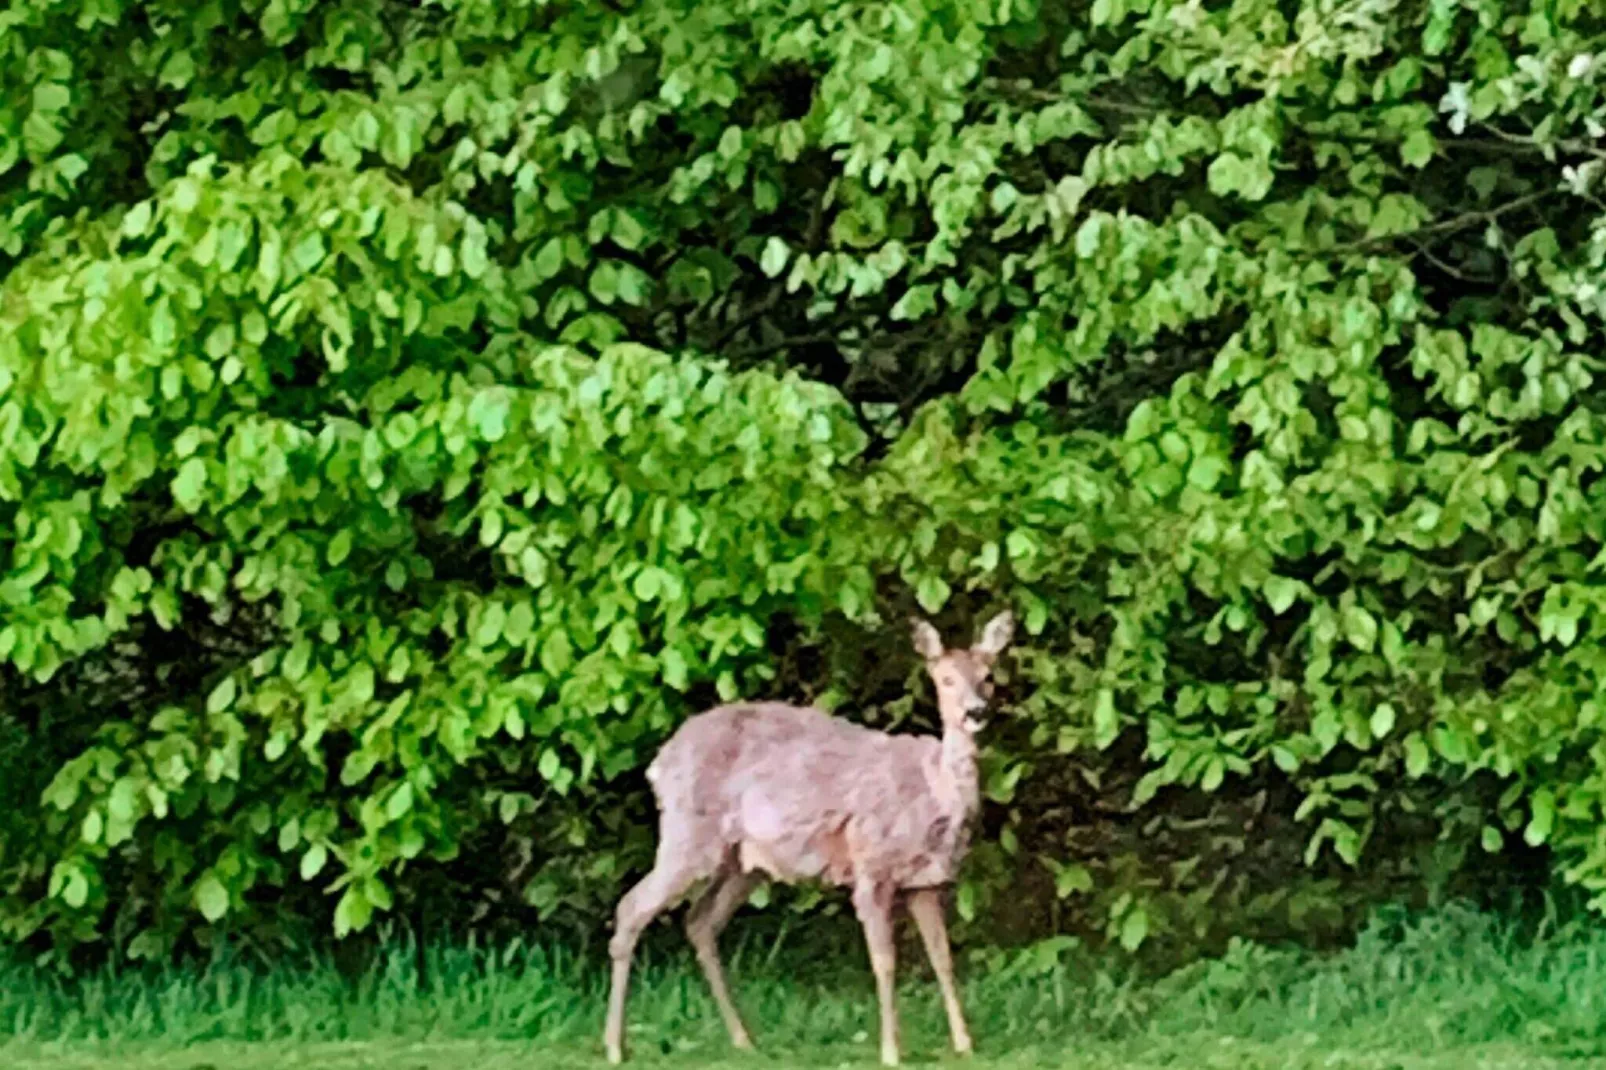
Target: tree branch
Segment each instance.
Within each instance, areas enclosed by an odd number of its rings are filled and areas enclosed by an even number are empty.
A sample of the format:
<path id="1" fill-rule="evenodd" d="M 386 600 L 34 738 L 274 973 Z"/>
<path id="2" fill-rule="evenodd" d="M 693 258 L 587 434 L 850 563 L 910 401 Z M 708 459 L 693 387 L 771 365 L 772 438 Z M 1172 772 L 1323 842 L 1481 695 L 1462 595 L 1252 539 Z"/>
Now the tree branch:
<path id="1" fill-rule="evenodd" d="M 837 341 L 838 332 L 820 332 L 811 334 L 781 337 L 772 341 L 751 346 L 728 355 L 729 360 L 750 360 L 797 346 L 817 344 Z"/>
<path id="2" fill-rule="evenodd" d="M 1591 157 L 1595 159 L 1606 160 L 1606 150 L 1582 139 L 1566 138 L 1548 142 L 1540 142 L 1531 135 L 1515 134 L 1504 130 L 1490 123 L 1484 123 L 1479 126 L 1505 144 L 1523 147 L 1546 154 L 1546 149 L 1558 149 L 1564 152 Z"/>
<path id="3" fill-rule="evenodd" d="M 1531 205 L 1561 191 L 1554 189 L 1547 189 L 1519 197 L 1491 209 L 1470 211 L 1407 232 L 1373 236 L 1335 245 L 1317 252 L 1328 254 L 1340 254 L 1388 244 L 1400 240 L 1408 240 L 1418 244 L 1421 238 L 1452 233 L 1478 224 L 1495 222 L 1502 216 Z"/>

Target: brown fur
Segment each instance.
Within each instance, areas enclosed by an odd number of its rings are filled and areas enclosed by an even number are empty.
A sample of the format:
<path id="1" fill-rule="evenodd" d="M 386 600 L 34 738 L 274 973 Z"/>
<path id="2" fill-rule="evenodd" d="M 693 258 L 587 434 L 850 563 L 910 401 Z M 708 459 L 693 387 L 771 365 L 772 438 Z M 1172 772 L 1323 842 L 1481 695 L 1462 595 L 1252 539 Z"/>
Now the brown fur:
<path id="1" fill-rule="evenodd" d="M 891 903 L 896 892 L 912 892 L 911 906 L 939 975 L 956 1050 L 967 1051 L 970 1043 L 954 991 L 941 907 L 932 890 L 952 882 L 968 845 L 970 821 L 978 805 L 974 714 L 992 691 L 987 676 L 1013 630 L 1007 612 L 990 621 L 976 647 L 948 651 L 928 623 L 917 622 L 914 635 L 936 688 L 944 729 L 940 739 L 878 732 L 810 708 L 774 703 L 740 703 L 715 708 L 690 718 L 663 747 L 647 771 L 661 812 L 656 867 L 619 903 L 613 940 L 614 980 L 604 1041 L 611 1061 L 622 1059 L 624 1001 L 634 945 L 643 927 L 699 881 L 710 882 L 687 927 L 736 1046 L 751 1045 L 728 995 L 714 940 L 759 873 L 786 882 L 816 880 L 850 888 L 869 943 L 882 1007 L 882 1057 L 891 1064 L 898 1059 L 896 1018 L 892 1003 Z"/>

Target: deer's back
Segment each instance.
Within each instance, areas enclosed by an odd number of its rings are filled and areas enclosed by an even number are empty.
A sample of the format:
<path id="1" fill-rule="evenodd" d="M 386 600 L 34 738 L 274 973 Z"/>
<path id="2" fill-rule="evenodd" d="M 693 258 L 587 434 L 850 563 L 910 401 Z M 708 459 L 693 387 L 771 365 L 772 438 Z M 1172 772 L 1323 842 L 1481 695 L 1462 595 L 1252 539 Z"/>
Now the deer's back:
<path id="1" fill-rule="evenodd" d="M 665 745 L 648 771 L 665 817 L 663 835 L 685 838 L 680 848 L 713 862 L 735 849 L 746 866 L 786 880 L 819 878 L 838 884 L 851 884 L 858 870 L 874 866 L 878 877 L 909 887 L 945 883 L 964 848 L 965 814 L 938 800 L 930 788 L 940 749 L 935 738 L 879 733 L 811 708 L 772 703 L 721 706 L 690 718 Z"/>

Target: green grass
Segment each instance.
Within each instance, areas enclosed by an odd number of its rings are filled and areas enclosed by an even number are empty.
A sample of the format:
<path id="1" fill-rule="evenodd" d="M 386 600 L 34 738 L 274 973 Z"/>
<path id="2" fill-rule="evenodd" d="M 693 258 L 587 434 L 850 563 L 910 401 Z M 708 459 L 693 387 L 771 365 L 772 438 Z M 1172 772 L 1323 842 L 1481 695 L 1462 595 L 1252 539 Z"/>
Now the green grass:
<path id="1" fill-rule="evenodd" d="M 1157 981 L 1112 964 L 1030 953 L 966 965 L 966 1003 L 978 1046 L 977 1070 L 1040 1066 L 1076 1070 L 1134 1070 L 1151 1067 L 1294 1068 L 1524 1068 L 1606 1064 L 1606 927 L 1578 924 L 1526 933 L 1513 923 L 1462 909 L 1414 919 L 1381 918 L 1347 951 L 1323 957 L 1246 945 Z M 600 1067 L 598 1035 L 605 984 L 599 960 L 528 946 L 430 951 L 421 985 L 413 953 L 399 947 L 354 981 L 323 960 L 265 967 L 221 960 L 209 969 L 104 973 L 68 983 L 27 968 L 0 969 L 0 1067 L 99 1070 L 289 1070 Z M 731 1052 L 688 953 L 649 955 L 632 998 L 630 1036 L 637 1065 L 670 1067 L 873 1066 L 874 1003 L 868 972 L 855 948 L 824 956 L 770 958 L 769 949 L 735 940 L 730 958 L 739 1000 L 762 1051 L 746 1057 Z M 911 1064 L 951 1063 L 940 1007 L 922 966 L 907 960 L 901 999 L 906 1057 Z"/>

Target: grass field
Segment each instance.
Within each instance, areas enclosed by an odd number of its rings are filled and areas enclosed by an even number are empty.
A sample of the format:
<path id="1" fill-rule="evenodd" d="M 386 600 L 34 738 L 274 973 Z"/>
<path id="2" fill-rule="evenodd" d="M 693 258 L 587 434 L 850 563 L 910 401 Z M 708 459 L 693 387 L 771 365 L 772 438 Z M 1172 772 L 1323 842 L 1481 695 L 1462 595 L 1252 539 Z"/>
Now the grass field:
<path id="1" fill-rule="evenodd" d="M 1426 1070 L 1606 1066 L 1606 927 L 1580 924 L 1529 931 L 1487 916 L 1456 909 L 1413 920 L 1379 920 L 1348 951 L 1323 957 L 1246 946 L 1156 981 L 1118 967 L 1040 954 L 966 965 L 967 1004 L 978 1047 L 974 1070 L 1039 1067 L 1067 1070 L 1129 1070 L 1164 1067 Z M 597 1041 L 604 985 L 598 960 L 533 947 L 457 948 L 431 951 L 421 981 L 416 956 L 400 948 L 355 980 L 323 961 L 268 966 L 221 962 L 207 970 L 105 974 L 67 983 L 24 968 L 0 969 L 0 1067 L 60 1070 L 428 1070 L 602 1067 Z M 731 1052 L 688 954 L 663 954 L 645 963 L 631 1006 L 633 1058 L 642 1067 L 875 1066 L 874 1005 L 868 971 L 852 953 L 771 961 L 766 949 L 737 942 L 730 957 L 740 1003 L 762 1051 L 747 1057 Z M 912 1065 L 961 1065 L 947 1053 L 941 1008 L 922 971 L 909 962 L 901 995 L 906 1061 Z"/>

